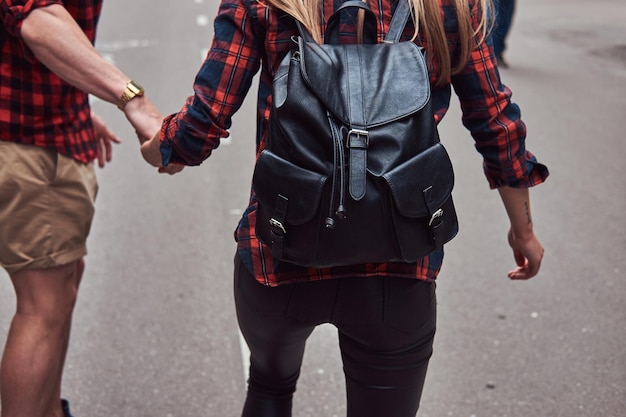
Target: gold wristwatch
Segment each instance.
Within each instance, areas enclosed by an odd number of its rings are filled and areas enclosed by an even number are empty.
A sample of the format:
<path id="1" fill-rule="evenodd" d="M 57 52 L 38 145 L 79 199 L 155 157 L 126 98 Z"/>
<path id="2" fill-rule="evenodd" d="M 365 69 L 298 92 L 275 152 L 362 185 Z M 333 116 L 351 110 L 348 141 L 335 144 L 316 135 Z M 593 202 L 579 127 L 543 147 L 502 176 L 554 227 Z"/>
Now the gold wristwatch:
<path id="1" fill-rule="evenodd" d="M 134 80 L 130 80 L 127 84 L 126 88 L 122 95 L 117 102 L 117 106 L 120 110 L 124 111 L 126 105 L 129 101 L 138 96 L 144 96 L 144 88 Z"/>

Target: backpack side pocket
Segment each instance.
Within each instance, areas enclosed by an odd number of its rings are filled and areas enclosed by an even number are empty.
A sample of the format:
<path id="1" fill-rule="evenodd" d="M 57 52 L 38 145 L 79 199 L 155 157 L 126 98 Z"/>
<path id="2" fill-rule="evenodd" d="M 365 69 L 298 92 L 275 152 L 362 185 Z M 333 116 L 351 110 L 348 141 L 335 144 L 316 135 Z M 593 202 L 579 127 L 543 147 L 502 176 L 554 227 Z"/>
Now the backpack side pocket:
<path id="1" fill-rule="evenodd" d="M 329 177 L 300 167 L 280 157 L 266 149 L 261 154 L 256 164 L 253 176 L 253 184 L 258 202 L 258 208 L 256 224 L 256 234 L 260 241 L 270 247 L 273 256 L 279 259 L 301 265 L 307 265 L 315 260 L 318 248 L 319 233 L 323 228 L 320 208 L 323 189 Z"/>
<path id="2" fill-rule="evenodd" d="M 393 202 L 392 213 L 392 219 L 401 256 L 407 262 L 415 261 L 436 249 L 441 249 L 443 245 L 452 239 L 458 233 L 458 222 L 451 194 L 454 184 L 454 176 L 452 164 L 446 150 L 441 143 L 437 143 L 418 155 L 398 166 L 383 176 L 390 190 Z"/>

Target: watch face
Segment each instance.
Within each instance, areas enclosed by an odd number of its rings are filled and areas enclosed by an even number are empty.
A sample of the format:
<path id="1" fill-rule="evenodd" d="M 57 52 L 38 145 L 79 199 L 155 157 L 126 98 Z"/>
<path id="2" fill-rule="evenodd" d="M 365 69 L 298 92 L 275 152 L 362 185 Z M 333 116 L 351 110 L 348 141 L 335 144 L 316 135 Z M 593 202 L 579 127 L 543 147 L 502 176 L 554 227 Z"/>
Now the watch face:
<path id="1" fill-rule="evenodd" d="M 135 95 L 140 94 L 142 94 L 144 90 L 142 86 L 137 83 L 133 81 L 132 81 L 128 83 L 127 88 L 132 91 Z"/>

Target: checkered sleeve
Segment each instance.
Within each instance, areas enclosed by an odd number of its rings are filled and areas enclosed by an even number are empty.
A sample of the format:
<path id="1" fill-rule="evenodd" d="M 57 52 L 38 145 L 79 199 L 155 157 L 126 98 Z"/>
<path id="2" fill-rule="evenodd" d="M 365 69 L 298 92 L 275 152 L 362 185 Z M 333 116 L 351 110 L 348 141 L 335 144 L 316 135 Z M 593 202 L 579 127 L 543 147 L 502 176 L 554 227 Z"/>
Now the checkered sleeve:
<path id="1" fill-rule="evenodd" d="M 491 41 L 488 37 L 487 42 L 477 44 L 462 72 L 452 77 L 452 84 L 461 104 L 463 115 L 463 123 L 470 131 L 475 141 L 476 149 L 483 155 L 485 173 L 491 188 L 506 186 L 519 188 L 531 187 L 544 181 L 549 174 L 547 167 L 539 163 L 533 154 L 525 148 L 526 127 L 521 118 L 520 108 L 511 99 L 512 91 L 501 82 Z"/>
<path id="2" fill-rule="evenodd" d="M 260 66 L 261 52 L 260 42 L 255 35 L 251 16 L 243 0 L 222 1 L 214 25 L 214 36 L 212 46 L 196 77 L 194 85 L 194 96 L 189 97 L 183 108 L 176 114 L 169 116 L 163 123 L 161 134 L 161 151 L 164 165 L 174 162 L 190 165 L 198 165 L 208 158 L 214 149 L 218 147 L 221 139 L 227 137 L 232 117 L 241 105 Z"/>
<path id="3" fill-rule="evenodd" d="M 12 36 L 17 37 L 24 52 L 25 57 L 32 61 L 36 59 L 24 42 L 21 36 L 21 27 L 24 20 L 33 10 L 55 4 L 63 4 L 62 0 L 0 0 L 0 19 L 5 30 Z"/>

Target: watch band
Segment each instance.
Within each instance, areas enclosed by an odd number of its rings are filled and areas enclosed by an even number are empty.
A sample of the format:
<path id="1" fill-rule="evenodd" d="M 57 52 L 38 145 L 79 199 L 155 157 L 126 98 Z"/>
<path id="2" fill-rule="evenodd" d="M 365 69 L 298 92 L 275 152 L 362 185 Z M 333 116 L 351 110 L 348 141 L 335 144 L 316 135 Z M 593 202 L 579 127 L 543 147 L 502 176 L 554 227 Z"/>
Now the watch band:
<path id="1" fill-rule="evenodd" d="M 118 99 L 117 106 L 120 110 L 124 110 L 127 103 L 134 98 L 138 96 L 144 96 L 144 88 L 134 80 L 130 80 L 127 84 L 122 96 Z"/>

